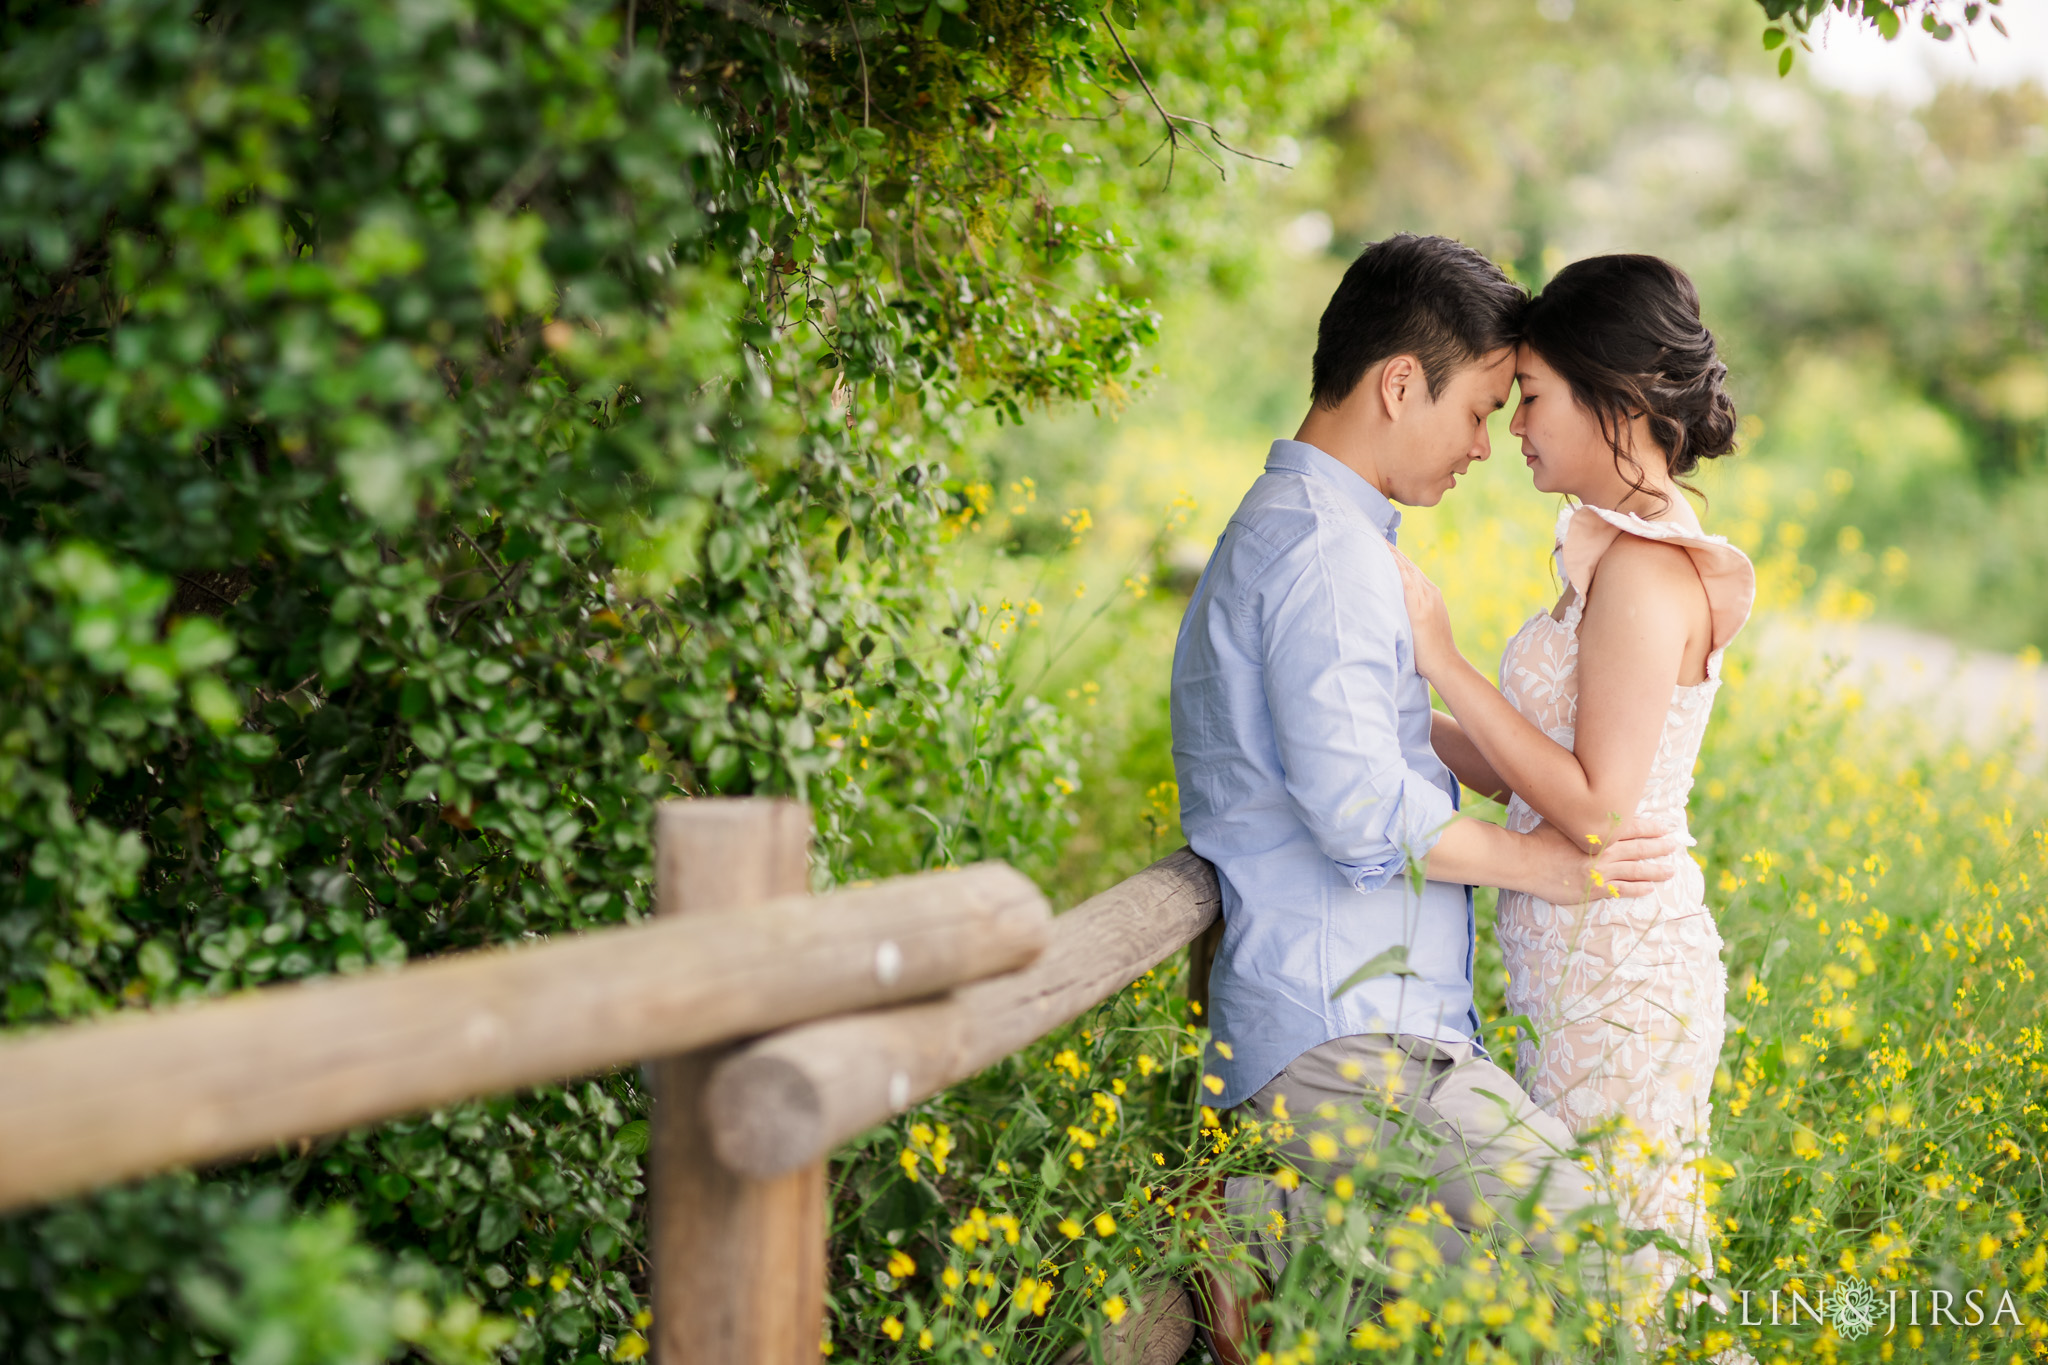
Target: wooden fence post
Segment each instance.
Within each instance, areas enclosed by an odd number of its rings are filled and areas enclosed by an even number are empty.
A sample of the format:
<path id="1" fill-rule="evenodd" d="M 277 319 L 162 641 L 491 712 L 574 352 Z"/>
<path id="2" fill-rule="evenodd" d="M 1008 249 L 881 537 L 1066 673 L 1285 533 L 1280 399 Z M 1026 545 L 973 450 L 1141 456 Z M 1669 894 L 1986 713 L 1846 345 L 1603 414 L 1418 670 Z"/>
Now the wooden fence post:
<path id="1" fill-rule="evenodd" d="M 824 1161 L 763 1181 L 730 1173 L 716 1160 L 700 1109 L 704 1082 L 726 1048 L 666 1057 L 653 1063 L 655 1097 L 649 1179 L 654 1359 L 658 1365 L 797 1365 L 818 1360 L 823 1332 L 827 1190 Z M 808 890 L 809 811 L 801 802 L 771 799 L 698 799 L 663 803 L 657 818 L 657 913 L 667 915 L 738 909 Z"/>
<path id="2" fill-rule="evenodd" d="M 1210 1003 L 1209 980 L 1226 929 L 1220 910 L 1213 922 L 1188 944 L 1187 997 L 1197 1005 L 1201 1024 L 1206 1027 L 1214 1027 L 1209 1016 Z"/>

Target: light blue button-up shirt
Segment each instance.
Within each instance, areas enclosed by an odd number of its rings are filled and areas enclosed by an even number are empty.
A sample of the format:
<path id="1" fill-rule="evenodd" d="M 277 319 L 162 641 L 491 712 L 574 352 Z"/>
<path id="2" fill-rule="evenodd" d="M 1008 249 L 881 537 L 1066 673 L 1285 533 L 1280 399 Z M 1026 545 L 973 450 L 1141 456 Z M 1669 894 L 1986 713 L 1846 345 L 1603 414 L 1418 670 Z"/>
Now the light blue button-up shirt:
<path id="1" fill-rule="evenodd" d="M 1304 1051 L 1341 1036 L 1399 1032 L 1446 1040 L 1474 1039 L 1480 1027 L 1472 992 L 1474 929 L 1470 887 L 1430 880 L 1418 895 L 1405 869 L 1431 848 L 1458 808 L 1458 783 L 1431 749 L 1429 689 L 1413 667 L 1412 635 L 1399 573 L 1390 552 L 1400 514 L 1373 485 L 1313 445 L 1281 439 L 1218 542 L 1181 624 L 1172 673 L 1172 731 L 1184 831 L 1192 848 L 1217 868 L 1226 928 L 1210 979 L 1212 1046 L 1207 1067 L 1223 1081 L 1218 1108 L 1242 1103 Z M 1410 976 L 1376 976 L 1334 999 L 1331 992 L 1362 965 L 1398 943 L 1407 945 Z"/>

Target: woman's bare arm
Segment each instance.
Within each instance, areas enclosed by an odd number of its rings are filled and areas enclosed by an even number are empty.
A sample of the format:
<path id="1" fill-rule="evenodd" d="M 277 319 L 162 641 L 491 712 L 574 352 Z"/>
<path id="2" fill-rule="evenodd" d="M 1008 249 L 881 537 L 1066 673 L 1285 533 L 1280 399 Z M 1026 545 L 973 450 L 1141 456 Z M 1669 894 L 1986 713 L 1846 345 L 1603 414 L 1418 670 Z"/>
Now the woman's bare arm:
<path id="1" fill-rule="evenodd" d="M 1675 688 L 1695 634 L 1710 629 L 1704 589 L 1684 550 L 1625 536 L 1605 554 L 1598 577 L 1599 592 L 1586 585 L 1587 605 L 1579 627 L 1577 751 L 1560 746 L 1524 717 L 1454 649 L 1440 596 L 1414 566 L 1403 563 L 1415 626 L 1418 670 L 1428 677 L 1485 763 L 1548 823 L 1593 847 L 1606 840 L 1640 802 Z"/>
<path id="2" fill-rule="evenodd" d="M 1523 891 L 1559 905 L 1583 904 L 1596 899 L 1638 897 L 1652 892 L 1660 882 L 1673 878 L 1676 869 L 1670 855 L 1678 849 L 1678 842 L 1661 823 L 1629 820 L 1601 848 L 1588 852 L 1585 846 L 1544 825 L 1524 836 L 1479 819 L 1460 816 L 1444 829 L 1425 860 L 1425 874 L 1429 879 Z"/>
<path id="3" fill-rule="evenodd" d="M 1436 754 L 1463 786 L 1495 801 L 1505 803 L 1513 793 L 1485 759 L 1476 744 L 1465 734 L 1455 718 L 1441 711 L 1433 710 L 1431 714 L 1431 743 Z"/>

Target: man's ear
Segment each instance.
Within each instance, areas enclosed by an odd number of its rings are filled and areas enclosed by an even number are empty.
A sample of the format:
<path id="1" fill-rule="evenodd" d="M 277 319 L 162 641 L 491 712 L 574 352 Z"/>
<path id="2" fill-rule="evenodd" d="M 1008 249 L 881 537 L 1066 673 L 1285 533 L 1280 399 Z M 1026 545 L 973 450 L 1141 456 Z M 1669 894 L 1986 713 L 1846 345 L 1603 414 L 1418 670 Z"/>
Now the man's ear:
<path id="1" fill-rule="evenodd" d="M 1378 391 L 1381 404 L 1389 421 L 1397 422 L 1411 403 L 1419 399 L 1424 378 L 1420 364 L 1413 356 L 1397 355 L 1384 362 L 1378 377 Z"/>

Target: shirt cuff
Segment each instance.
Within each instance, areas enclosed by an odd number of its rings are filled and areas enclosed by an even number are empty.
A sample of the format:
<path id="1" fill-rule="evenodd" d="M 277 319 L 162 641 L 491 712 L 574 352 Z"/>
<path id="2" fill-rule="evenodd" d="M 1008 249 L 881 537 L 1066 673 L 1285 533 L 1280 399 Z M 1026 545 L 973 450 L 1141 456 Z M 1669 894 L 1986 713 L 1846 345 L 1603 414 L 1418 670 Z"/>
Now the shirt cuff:
<path id="1" fill-rule="evenodd" d="M 1452 798 L 1431 782 L 1411 770 L 1404 770 L 1398 791 L 1377 832 L 1385 855 L 1364 863 L 1337 863 L 1359 893 L 1371 893 L 1386 887 L 1411 864 L 1423 860 L 1458 813 Z"/>

